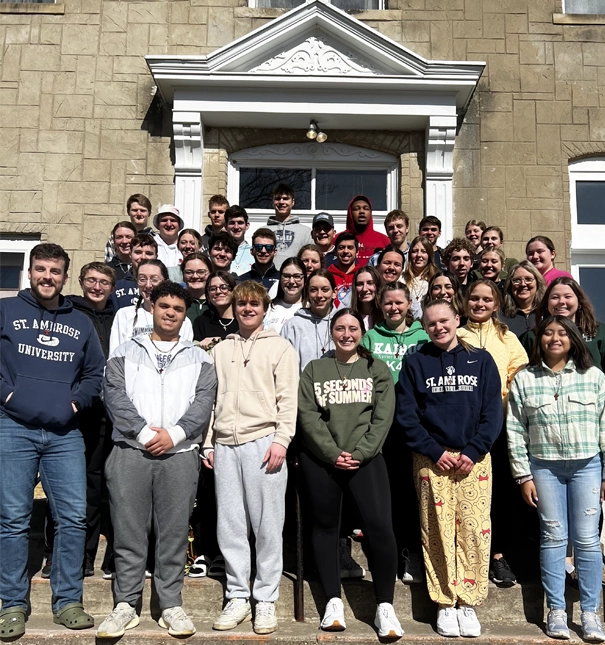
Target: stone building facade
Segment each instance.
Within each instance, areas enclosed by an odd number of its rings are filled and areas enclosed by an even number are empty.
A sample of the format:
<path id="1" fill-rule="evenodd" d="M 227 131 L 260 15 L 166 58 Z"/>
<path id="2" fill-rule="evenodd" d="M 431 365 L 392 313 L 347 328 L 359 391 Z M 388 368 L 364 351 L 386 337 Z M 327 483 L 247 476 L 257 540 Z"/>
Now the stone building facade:
<path id="1" fill-rule="evenodd" d="M 208 197 L 216 193 L 234 194 L 232 160 L 252 147 L 304 144 L 307 122 L 236 117 L 223 121 L 217 116 L 178 122 L 176 114 L 189 114 L 200 77 L 216 49 L 225 48 L 225 59 L 248 42 L 260 49 L 269 41 L 287 51 L 284 32 L 270 25 L 286 25 L 288 10 L 255 8 L 250 0 L 66 0 L 62 3 L 0 2 L 0 252 L 11 253 L 38 239 L 61 243 L 72 255 L 75 275 L 84 262 L 101 258 L 109 230 L 124 214 L 127 196 L 138 191 L 149 196 L 154 206 L 181 200 L 181 207 L 193 208 L 189 223 L 201 226 Z M 450 235 L 462 233 L 467 219 L 478 218 L 504 229 L 506 254 L 522 258 L 526 239 L 540 232 L 552 238 L 558 250 L 558 266 L 578 271 L 583 265 L 605 273 L 605 218 L 588 219 L 590 228 L 576 222 L 573 164 L 594 181 L 605 181 L 605 87 L 605 16 L 563 13 L 562 0 L 385 0 L 386 8 L 354 13 L 349 20 L 361 25 L 356 42 L 373 39 L 374 50 L 368 51 L 384 79 L 388 56 L 411 69 L 432 60 L 449 75 L 438 89 L 442 93 L 469 68 L 477 80 L 458 91 L 446 126 L 434 115 L 389 114 L 384 118 L 325 118 L 330 145 L 361 148 L 391 156 L 397 163 L 389 183 L 394 196 L 389 205 L 405 209 L 416 224 L 424 214 L 438 213 L 444 202 L 427 196 L 432 171 L 437 185 L 447 175 L 451 192 Z M 319 12 L 347 38 L 348 20 L 329 12 L 323 0 L 314 0 Z M 176 90 L 190 82 L 190 103 L 178 105 Z M 257 28 L 268 30 L 255 44 L 245 39 Z M 244 69 L 232 54 L 228 78 Z M 430 155 L 443 159 L 443 169 L 431 170 Z M 422 70 L 422 82 L 428 84 L 436 71 Z M 367 72 L 360 63 L 360 77 L 365 83 Z M 186 188 L 192 176 L 197 189 Z M 257 60 L 255 70 L 269 63 Z M 171 74 L 161 72 L 170 62 Z M 299 102 L 295 113 L 305 113 Z M 425 91 L 417 85 L 410 92 Z"/>

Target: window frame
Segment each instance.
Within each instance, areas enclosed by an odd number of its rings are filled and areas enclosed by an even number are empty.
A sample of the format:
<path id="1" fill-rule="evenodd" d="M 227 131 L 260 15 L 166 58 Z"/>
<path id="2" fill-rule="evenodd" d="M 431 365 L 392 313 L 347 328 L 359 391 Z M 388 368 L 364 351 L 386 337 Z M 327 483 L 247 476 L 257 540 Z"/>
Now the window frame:
<path id="1" fill-rule="evenodd" d="M 568 167 L 569 175 L 569 182 L 572 250 L 578 251 L 601 250 L 595 244 L 595 240 L 605 239 L 605 223 L 592 225 L 586 224 L 578 224 L 577 202 L 576 195 L 576 185 L 578 181 L 602 181 L 605 185 L 605 157 L 579 160 L 570 162 Z"/>
<path id="2" fill-rule="evenodd" d="M 248 7 L 250 8 L 262 10 L 271 9 L 280 9 L 282 8 L 266 7 L 259 7 L 259 0 L 248 0 Z M 386 10 L 386 6 L 387 0 L 378 0 L 378 9 L 364 10 L 366 11 Z M 331 0 L 325 0 L 329 3 L 332 4 Z M 287 12 L 291 9 L 286 9 Z"/>
<path id="3" fill-rule="evenodd" d="M 605 7 L 602 12 L 594 13 L 590 13 L 582 12 L 578 13 L 577 11 L 571 11 L 567 9 L 567 5 L 569 0 L 562 0 L 562 10 L 563 14 L 572 15 L 584 16 L 595 15 L 605 15 Z"/>
<path id="4" fill-rule="evenodd" d="M 233 153 L 229 156 L 228 173 L 227 198 L 231 204 L 239 204 L 240 192 L 239 174 L 240 168 L 269 168 L 273 167 L 308 168 L 312 169 L 311 189 L 313 206 L 315 201 L 316 169 L 341 170 L 386 170 L 387 176 L 386 196 L 387 210 L 373 211 L 374 227 L 381 223 L 388 212 L 398 207 L 399 197 L 399 160 L 397 156 L 365 148 L 343 144 L 307 142 L 290 144 L 272 144 L 250 148 Z M 251 223 L 266 223 L 267 217 L 273 214 L 273 209 L 247 209 Z M 293 208 L 292 214 L 298 216 L 303 224 L 311 225 L 314 215 L 323 210 L 318 208 L 305 210 Z M 347 210 L 330 210 L 334 220 L 336 230 L 345 228 Z"/>
<path id="5" fill-rule="evenodd" d="M 23 260 L 20 285 L 19 290 L 29 287 L 29 281 L 27 276 L 27 272 L 29 267 L 29 256 L 31 251 L 36 245 L 40 243 L 40 239 L 25 238 L 21 239 L 12 239 L 0 238 L 0 253 L 23 253 Z M 8 293 L 15 291 L 11 289 L 0 289 L 0 297 L 8 297 Z M 1 294 L 7 294 L 4 296 Z"/>

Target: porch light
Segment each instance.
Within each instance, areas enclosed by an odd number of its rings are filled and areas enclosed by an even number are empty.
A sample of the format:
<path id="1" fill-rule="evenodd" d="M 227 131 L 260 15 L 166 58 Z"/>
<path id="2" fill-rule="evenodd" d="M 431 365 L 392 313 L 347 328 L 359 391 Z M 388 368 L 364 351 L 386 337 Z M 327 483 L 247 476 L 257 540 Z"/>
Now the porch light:
<path id="1" fill-rule="evenodd" d="M 313 140 L 317 138 L 318 134 L 318 129 L 316 121 L 311 120 L 309 126 L 309 128 L 306 134 L 306 137 L 311 140 Z"/>

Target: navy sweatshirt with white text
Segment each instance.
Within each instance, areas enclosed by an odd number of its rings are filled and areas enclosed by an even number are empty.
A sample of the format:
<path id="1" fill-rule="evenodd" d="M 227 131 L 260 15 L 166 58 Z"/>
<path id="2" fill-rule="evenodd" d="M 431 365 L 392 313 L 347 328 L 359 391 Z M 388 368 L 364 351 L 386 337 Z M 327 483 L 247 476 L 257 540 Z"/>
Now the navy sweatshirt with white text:
<path id="1" fill-rule="evenodd" d="M 0 300 L 0 411 L 21 425 L 37 428 L 69 430 L 78 427 L 78 422 L 72 406 L 73 400 L 82 408 L 89 407 L 101 391 L 105 360 L 99 339 L 89 318 L 81 312 L 74 309 L 70 300 L 60 296 L 60 304 L 56 310 L 48 310 L 40 305 L 27 288 L 19 292 L 18 296 Z"/>
<path id="2" fill-rule="evenodd" d="M 400 374 L 397 398 L 397 420 L 405 433 L 408 446 L 414 451 L 430 458 L 433 462 L 437 462 L 446 448 L 459 450 L 474 462 L 490 451 L 502 428 L 503 420 L 500 378 L 495 362 L 489 353 L 482 349 L 467 350 L 460 344 L 450 351 L 441 350 L 431 342 L 421 346 L 416 353 L 408 357 Z"/>

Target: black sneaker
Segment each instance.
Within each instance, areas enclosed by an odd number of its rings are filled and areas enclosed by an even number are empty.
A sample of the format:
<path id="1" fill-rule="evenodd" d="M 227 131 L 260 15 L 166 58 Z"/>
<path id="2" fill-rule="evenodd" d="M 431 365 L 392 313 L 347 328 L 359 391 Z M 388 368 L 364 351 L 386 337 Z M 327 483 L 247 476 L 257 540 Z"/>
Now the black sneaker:
<path id="1" fill-rule="evenodd" d="M 498 587 L 508 588 L 513 586 L 517 583 L 516 578 L 510 567 L 503 557 L 499 559 L 492 558 L 490 562 L 489 577 Z"/>
<path id="2" fill-rule="evenodd" d="M 52 567 L 52 554 L 47 556 L 46 556 L 44 565 L 41 571 L 41 577 L 45 579 L 46 579 L 50 578 Z"/>
<path id="3" fill-rule="evenodd" d="M 363 578 L 365 575 L 365 570 L 353 558 L 350 551 L 348 540 L 345 538 L 339 540 L 340 572 L 341 579 L 348 578 L 348 579 Z"/>
<path id="4" fill-rule="evenodd" d="M 88 554 L 86 554 L 84 564 L 84 577 L 90 577 L 94 576 L 94 559 Z"/>

